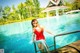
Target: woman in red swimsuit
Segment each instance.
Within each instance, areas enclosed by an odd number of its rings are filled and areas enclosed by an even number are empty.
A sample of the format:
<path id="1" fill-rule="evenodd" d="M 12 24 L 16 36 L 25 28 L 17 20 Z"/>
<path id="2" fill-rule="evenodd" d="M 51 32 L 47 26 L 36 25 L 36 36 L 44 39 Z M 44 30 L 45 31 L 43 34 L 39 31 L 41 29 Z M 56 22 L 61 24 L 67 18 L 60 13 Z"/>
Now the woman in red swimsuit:
<path id="1" fill-rule="evenodd" d="M 44 47 L 45 47 L 48 53 L 49 53 L 49 51 L 45 41 L 45 38 L 43 33 L 44 31 L 44 27 L 43 27 L 39 25 L 37 20 L 35 19 L 34 18 L 31 22 L 33 30 L 33 35 L 34 33 L 33 37 L 33 41 L 37 40 L 35 41 L 39 43 L 38 44 L 39 49 L 43 50 L 41 52 L 43 51 Z M 52 33 L 46 30 L 45 31 L 47 32 L 51 34 L 52 34 Z"/>

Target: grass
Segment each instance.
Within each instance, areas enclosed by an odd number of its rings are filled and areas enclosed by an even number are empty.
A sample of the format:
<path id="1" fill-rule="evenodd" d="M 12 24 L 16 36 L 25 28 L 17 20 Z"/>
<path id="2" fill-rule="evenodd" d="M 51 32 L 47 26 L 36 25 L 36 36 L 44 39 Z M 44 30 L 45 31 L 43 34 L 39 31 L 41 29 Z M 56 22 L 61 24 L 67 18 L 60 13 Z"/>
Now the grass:
<path id="1" fill-rule="evenodd" d="M 4 20 L 0 21 L 0 25 L 11 24 L 12 23 L 19 22 L 28 21 L 34 19 L 35 19 L 35 17 L 31 17 L 29 18 L 18 20 Z M 37 19 L 37 18 L 36 17 L 36 19 Z"/>

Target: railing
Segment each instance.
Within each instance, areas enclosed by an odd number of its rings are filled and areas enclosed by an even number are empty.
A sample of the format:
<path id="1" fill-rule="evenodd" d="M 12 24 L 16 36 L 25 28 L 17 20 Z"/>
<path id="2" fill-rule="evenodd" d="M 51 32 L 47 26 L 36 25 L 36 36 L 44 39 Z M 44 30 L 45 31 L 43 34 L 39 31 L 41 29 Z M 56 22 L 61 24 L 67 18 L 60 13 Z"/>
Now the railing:
<path id="1" fill-rule="evenodd" d="M 54 44 L 50 46 L 49 47 L 49 48 L 53 46 L 54 46 L 54 50 L 55 52 L 53 53 L 58 53 L 56 47 L 56 37 L 66 35 L 74 33 L 76 33 L 80 32 L 80 30 L 76 31 L 66 33 L 55 35 L 53 38 Z M 35 52 L 36 53 L 42 49 L 37 50 L 36 46 L 36 42 L 34 42 Z"/>
<path id="2" fill-rule="evenodd" d="M 56 37 L 66 35 L 74 33 L 76 33 L 80 32 L 80 30 L 76 31 L 66 33 L 60 34 L 59 34 L 55 36 L 54 36 L 53 40 L 54 38 L 54 50 L 55 52 L 53 53 L 58 53 L 56 49 Z"/>

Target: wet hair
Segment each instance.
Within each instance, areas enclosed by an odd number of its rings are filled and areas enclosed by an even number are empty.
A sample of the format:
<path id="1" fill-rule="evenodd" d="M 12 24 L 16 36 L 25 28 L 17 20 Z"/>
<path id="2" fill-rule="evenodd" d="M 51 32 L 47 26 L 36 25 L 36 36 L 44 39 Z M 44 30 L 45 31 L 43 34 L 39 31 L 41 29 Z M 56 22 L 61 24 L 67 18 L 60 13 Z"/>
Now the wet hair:
<path id="1" fill-rule="evenodd" d="M 34 27 L 33 22 L 36 21 L 37 21 L 37 19 L 33 19 L 31 22 L 32 27 Z"/>

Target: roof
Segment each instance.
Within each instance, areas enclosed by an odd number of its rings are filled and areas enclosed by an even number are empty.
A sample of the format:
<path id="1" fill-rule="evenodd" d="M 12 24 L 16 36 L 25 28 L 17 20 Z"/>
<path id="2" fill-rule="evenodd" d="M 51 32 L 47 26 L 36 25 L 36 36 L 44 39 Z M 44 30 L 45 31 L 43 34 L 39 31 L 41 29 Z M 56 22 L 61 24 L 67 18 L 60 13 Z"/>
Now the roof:
<path id="1" fill-rule="evenodd" d="M 57 0 L 57 3 L 59 5 L 54 4 L 56 3 L 54 0 L 49 0 L 49 2 L 46 8 L 44 8 L 46 9 L 41 12 L 46 12 L 58 9 L 65 9 L 69 7 L 63 6 L 64 5 L 63 2 L 65 1 L 61 0 Z"/>
<path id="2" fill-rule="evenodd" d="M 55 2 L 56 4 L 58 1 L 58 6 L 64 5 L 63 4 L 62 0 L 57 0 L 56 2 L 53 0 L 49 0 L 49 2 L 47 6 L 47 7 L 51 7 L 56 6 Z M 53 4 L 53 2 L 54 2 L 54 3 Z"/>
<path id="3" fill-rule="evenodd" d="M 63 6 L 52 6 L 54 7 L 49 7 L 42 11 L 42 12 L 46 12 L 59 9 L 65 9 L 69 7 Z"/>

